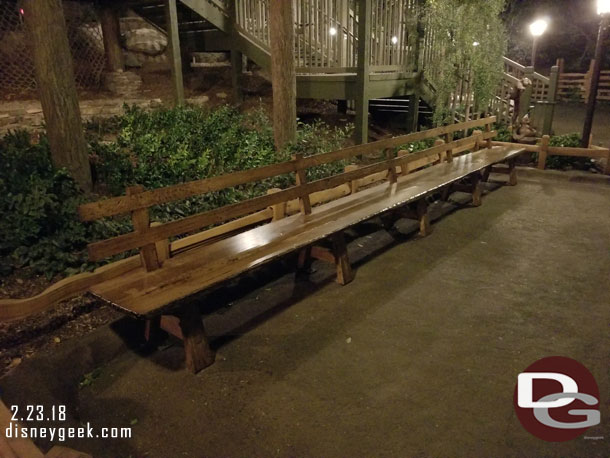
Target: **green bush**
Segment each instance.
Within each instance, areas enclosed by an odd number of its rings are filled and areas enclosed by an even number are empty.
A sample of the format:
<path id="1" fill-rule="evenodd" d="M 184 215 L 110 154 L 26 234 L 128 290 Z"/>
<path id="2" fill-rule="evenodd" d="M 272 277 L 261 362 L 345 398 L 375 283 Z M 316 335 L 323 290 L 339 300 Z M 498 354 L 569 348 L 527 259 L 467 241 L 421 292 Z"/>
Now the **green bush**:
<path id="1" fill-rule="evenodd" d="M 48 145 L 44 137 L 38 145 L 33 145 L 27 132 L 19 131 L 5 135 L 0 141 L 0 232 L 3 236 L 0 240 L 0 268 L 3 274 L 8 274 L 15 266 L 28 266 L 39 272 L 46 272 L 51 276 L 56 272 L 80 263 L 79 255 L 74 253 L 75 246 L 82 250 L 88 235 L 87 229 L 78 222 L 76 210 L 77 206 L 84 201 L 73 181 L 65 170 L 56 170 L 51 163 Z"/>
<path id="2" fill-rule="evenodd" d="M 262 111 L 244 115 L 227 106 L 212 111 L 189 107 L 146 112 L 140 109 L 126 107 L 126 114 L 113 119 L 111 123 L 87 125 L 89 135 L 115 133 L 115 142 L 90 141 L 91 162 L 94 166 L 97 192 L 103 196 L 123 195 L 127 186 L 140 184 L 150 189 L 201 179 L 287 160 L 294 153 L 301 152 L 307 155 L 342 148 L 351 129 L 332 129 L 319 122 L 309 125 L 299 124 L 297 141 L 279 153 L 274 150 L 272 125 Z M 59 273 L 69 274 L 94 267 L 86 259 L 86 243 L 127 232 L 131 226 L 128 218 L 114 218 L 83 225 L 77 218 L 77 207 L 91 198 L 80 193 L 67 172 L 53 168 L 47 143 L 43 136 L 40 144 L 32 144 L 27 132 L 14 132 L 0 140 L 0 230 L 4 237 L 0 240 L 0 274 L 6 275 L 16 267 L 29 267 L 35 273 L 44 273 L 50 278 Z M 259 183 L 253 183 L 153 208 L 153 220 L 166 221 L 208 210 L 263 194 L 270 188 L 288 186 L 294 182 L 294 176 L 282 176 Z M 341 171 L 345 163 L 335 163 L 310 170 L 309 179 L 318 179 Z"/>
<path id="3" fill-rule="evenodd" d="M 547 156 L 546 168 L 563 170 L 571 168 L 582 170 L 587 170 L 592 166 L 590 158 L 564 156 Z M 556 147 L 581 147 L 581 135 L 576 133 L 569 134 L 550 137 L 549 146 Z"/>

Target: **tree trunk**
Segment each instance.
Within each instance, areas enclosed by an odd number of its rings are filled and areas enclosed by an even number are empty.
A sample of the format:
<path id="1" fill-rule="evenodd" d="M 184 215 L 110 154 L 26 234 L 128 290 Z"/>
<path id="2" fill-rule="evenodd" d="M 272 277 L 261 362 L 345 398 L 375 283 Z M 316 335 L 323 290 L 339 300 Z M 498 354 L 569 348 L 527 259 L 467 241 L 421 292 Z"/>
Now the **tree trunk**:
<path id="1" fill-rule="evenodd" d="M 44 115 L 53 163 L 57 167 L 65 167 L 84 191 L 90 191 L 92 186 L 91 172 L 88 157 L 88 149 L 84 135 L 74 78 L 73 63 L 68 41 L 66 24 L 61 0 L 31 0 L 24 4 L 24 15 L 29 34 L 38 90 Z"/>
<path id="2" fill-rule="evenodd" d="M 118 13 L 116 7 L 111 5 L 103 5 L 99 10 L 99 16 L 102 30 L 106 61 L 106 68 L 109 72 L 124 71 L 124 63 L 123 52 L 120 43 L 120 23 Z"/>
<path id="3" fill-rule="evenodd" d="M 294 59 L 294 25 L 292 1 L 282 0 L 271 0 L 270 9 L 271 71 L 273 91 L 273 118 L 275 142 L 276 149 L 280 149 L 290 142 L 296 140 L 296 75 Z"/>

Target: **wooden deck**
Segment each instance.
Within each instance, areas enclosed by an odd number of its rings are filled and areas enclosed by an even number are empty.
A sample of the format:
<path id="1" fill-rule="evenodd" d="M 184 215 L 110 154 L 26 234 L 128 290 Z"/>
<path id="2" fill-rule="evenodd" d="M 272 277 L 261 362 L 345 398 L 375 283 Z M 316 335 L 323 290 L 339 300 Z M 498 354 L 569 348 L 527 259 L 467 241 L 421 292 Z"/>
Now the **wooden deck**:
<path id="1" fill-rule="evenodd" d="M 136 269 L 119 278 L 99 283 L 90 289 L 91 293 L 125 312 L 140 318 L 151 317 L 169 309 L 183 299 L 236 276 L 250 269 L 297 250 L 387 211 L 415 201 L 469 175 L 493 165 L 513 158 L 522 153 L 524 149 L 512 147 L 496 147 L 455 158 L 453 162 L 440 164 L 399 178 L 396 184 L 390 186 L 387 182 L 314 208 L 310 215 L 297 214 L 275 222 L 261 226 L 211 245 L 196 248 L 165 261 L 162 269 L 149 272 L 142 268 Z"/>

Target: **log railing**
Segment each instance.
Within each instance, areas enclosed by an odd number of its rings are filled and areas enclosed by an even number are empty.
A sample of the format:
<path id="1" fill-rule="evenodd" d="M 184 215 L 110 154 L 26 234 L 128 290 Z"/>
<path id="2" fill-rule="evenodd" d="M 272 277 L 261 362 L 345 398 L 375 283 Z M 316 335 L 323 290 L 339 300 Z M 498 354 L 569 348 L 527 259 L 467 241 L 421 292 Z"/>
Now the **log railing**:
<path id="1" fill-rule="evenodd" d="M 588 100 L 590 94 L 592 73 L 595 61 L 591 61 L 590 69 L 585 73 L 568 73 L 563 71 L 565 63 L 563 59 L 558 59 L 558 66 L 560 70 L 558 89 L 558 98 L 565 101 L 584 101 Z M 606 70 L 601 72 L 599 87 L 597 97 L 597 101 L 610 101 L 610 70 Z"/>

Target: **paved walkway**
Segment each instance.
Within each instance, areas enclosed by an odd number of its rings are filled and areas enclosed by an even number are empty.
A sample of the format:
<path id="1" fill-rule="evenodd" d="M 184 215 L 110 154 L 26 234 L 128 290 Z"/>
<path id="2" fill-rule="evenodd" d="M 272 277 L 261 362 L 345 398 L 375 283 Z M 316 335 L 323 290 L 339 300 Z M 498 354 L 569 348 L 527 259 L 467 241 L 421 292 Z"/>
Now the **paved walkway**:
<path id="1" fill-rule="evenodd" d="M 596 377 L 603 398 L 609 391 L 610 255 L 610 186 L 546 181 L 522 181 L 517 187 L 501 188 L 484 197 L 482 208 L 464 208 L 435 223 L 431 237 L 396 241 L 373 224 L 360 227 L 360 236 L 349 247 L 357 266 L 356 280 L 344 288 L 332 282 L 332 272 L 319 264 L 311 282 L 295 282 L 292 274 L 263 273 L 272 279 L 261 286 L 252 275 L 241 280 L 237 288 L 214 295 L 210 305 L 220 310 L 205 320 L 218 348 L 217 363 L 194 377 L 184 370 L 181 347 L 174 345 L 147 355 L 129 349 L 110 360 L 90 385 L 78 390 L 73 370 L 81 359 L 94 358 L 82 342 L 67 342 L 68 362 L 60 350 L 34 361 L 24 362 L 14 374 L 0 381 L 7 402 L 68 404 L 71 421 L 103 426 L 133 428 L 132 440 L 73 439 L 66 444 L 99 457 L 250 457 L 254 456 L 347 457 L 523 457 L 527 456 L 600 457 L 610 455 L 610 404 L 602 398 L 602 425 L 590 430 L 588 435 L 606 437 L 597 441 L 580 439 L 567 443 L 546 443 L 532 437 L 521 426 L 514 414 L 512 400 L 517 374 L 540 357 L 563 354 L 583 362 Z"/>

